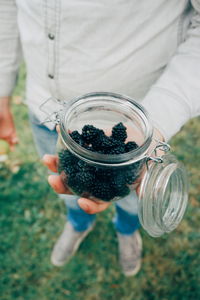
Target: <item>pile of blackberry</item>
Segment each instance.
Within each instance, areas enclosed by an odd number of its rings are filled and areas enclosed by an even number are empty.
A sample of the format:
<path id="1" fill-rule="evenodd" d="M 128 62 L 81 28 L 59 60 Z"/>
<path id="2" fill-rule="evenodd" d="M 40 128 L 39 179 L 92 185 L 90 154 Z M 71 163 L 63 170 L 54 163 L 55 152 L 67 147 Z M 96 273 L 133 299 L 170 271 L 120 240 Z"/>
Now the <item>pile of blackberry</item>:
<path id="1" fill-rule="evenodd" d="M 123 197 L 129 194 L 130 190 L 129 186 L 138 178 L 141 161 L 128 166 L 119 168 L 113 168 L 106 167 L 104 168 L 91 165 L 81 160 L 70 152 L 69 150 L 62 150 L 59 154 L 59 172 L 65 174 L 64 179 L 65 184 L 69 186 L 74 193 L 85 197 L 90 196 L 106 201 L 109 201 L 116 197 Z M 120 122 L 112 128 L 112 132 L 111 136 L 106 136 L 103 130 L 97 128 L 92 125 L 85 125 L 82 129 L 81 135 L 78 131 L 71 132 L 70 135 L 73 140 L 81 146 L 88 150 L 103 154 L 124 154 L 139 147 L 133 140 L 125 143 L 126 137 L 127 139 L 126 127 Z"/>

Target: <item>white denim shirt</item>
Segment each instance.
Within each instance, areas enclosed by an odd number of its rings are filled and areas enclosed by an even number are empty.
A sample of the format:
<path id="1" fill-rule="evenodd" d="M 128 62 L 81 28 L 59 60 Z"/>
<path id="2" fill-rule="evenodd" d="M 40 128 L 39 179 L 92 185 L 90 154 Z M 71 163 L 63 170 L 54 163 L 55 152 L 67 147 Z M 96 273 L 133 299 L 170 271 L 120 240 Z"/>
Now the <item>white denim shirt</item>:
<path id="1" fill-rule="evenodd" d="M 15 85 L 20 59 L 21 47 L 27 70 L 26 95 L 27 103 L 34 114 L 42 121 L 44 117 L 38 106 L 46 99 L 51 96 L 67 101 L 81 94 L 98 91 L 107 91 L 125 94 L 139 101 L 145 106 L 149 113 L 155 126 L 161 131 L 167 140 L 178 131 L 187 120 L 199 114 L 200 108 L 200 0 L 151 0 L 53 0 L 0 0 L 0 96 L 7 96 L 11 94 Z M 52 128 L 51 124 L 46 125 Z"/>

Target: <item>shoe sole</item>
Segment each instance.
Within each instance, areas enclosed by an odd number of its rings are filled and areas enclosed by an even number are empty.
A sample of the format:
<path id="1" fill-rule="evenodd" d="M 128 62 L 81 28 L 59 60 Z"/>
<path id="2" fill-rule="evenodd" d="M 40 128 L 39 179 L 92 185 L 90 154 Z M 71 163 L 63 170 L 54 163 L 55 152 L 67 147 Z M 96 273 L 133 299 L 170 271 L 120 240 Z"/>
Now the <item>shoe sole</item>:
<path id="1" fill-rule="evenodd" d="M 140 260 L 136 267 L 135 266 L 134 270 L 125 272 L 124 270 L 123 273 L 126 277 L 133 276 L 137 274 L 141 268 L 141 260 Z M 142 248 L 142 239 L 139 233 L 138 234 L 138 243 L 141 250 Z"/>
<path id="2" fill-rule="evenodd" d="M 139 262 L 139 264 L 135 267 L 133 271 L 127 272 L 123 272 L 126 277 L 133 276 L 137 274 L 141 268 L 141 262 Z"/>
<path id="3" fill-rule="evenodd" d="M 74 255 L 78 249 L 81 243 L 85 238 L 93 229 L 95 225 L 94 223 L 90 228 L 86 230 L 84 234 L 79 238 L 75 244 L 72 254 L 65 260 L 62 262 L 54 260 L 53 256 L 51 256 L 51 262 L 54 266 L 61 267 L 67 263 Z"/>

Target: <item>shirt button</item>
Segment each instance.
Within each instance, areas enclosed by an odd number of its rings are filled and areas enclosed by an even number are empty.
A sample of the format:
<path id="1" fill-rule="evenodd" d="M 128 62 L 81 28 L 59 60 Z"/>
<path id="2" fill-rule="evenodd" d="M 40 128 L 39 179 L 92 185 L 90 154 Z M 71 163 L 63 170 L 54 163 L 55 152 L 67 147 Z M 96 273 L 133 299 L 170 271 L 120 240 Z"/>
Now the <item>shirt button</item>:
<path id="1" fill-rule="evenodd" d="M 55 35 L 51 33 L 48 34 L 49 39 L 54 40 L 55 39 Z"/>
<path id="2" fill-rule="evenodd" d="M 55 77 L 51 74 L 48 74 L 48 76 L 51 80 L 52 79 Z"/>

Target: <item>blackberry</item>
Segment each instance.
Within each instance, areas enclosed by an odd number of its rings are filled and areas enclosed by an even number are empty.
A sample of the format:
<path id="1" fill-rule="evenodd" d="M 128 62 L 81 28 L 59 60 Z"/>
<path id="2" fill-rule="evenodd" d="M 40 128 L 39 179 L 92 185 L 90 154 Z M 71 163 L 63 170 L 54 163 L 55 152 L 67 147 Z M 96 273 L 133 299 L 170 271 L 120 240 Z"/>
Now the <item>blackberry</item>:
<path id="1" fill-rule="evenodd" d="M 59 154 L 59 161 L 58 168 L 59 174 L 62 170 L 63 171 L 67 174 L 70 174 L 76 171 L 77 171 L 78 161 L 80 161 L 77 157 L 72 154 L 69 150 L 62 150 Z"/>
<path id="2" fill-rule="evenodd" d="M 82 172 L 88 172 L 94 174 L 96 177 L 96 168 L 95 167 L 88 164 L 87 164 L 82 168 Z"/>
<path id="3" fill-rule="evenodd" d="M 99 145 L 101 149 L 111 148 L 112 146 L 112 142 L 109 138 L 109 137 L 106 136 L 102 136 L 101 139 L 101 144 Z"/>
<path id="4" fill-rule="evenodd" d="M 82 142 L 82 137 L 80 133 L 76 130 L 77 131 L 73 131 L 72 133 L 70 133 L 71 138 L 77 143 L 80 144 L 82 144 L 83 140 Z"/>
<path id="5" fill-rule="evenodd" d="M 62 161 L 60 162 L 64 162 L 65 161 L 66 162 L 71 159 L 71 153 L 67 150 L 61 150 L 58 155 L 60 160 Z"/>
<path id="6" fill-rule="evenodd" d="M 98 168 L 98 170 L 96 170 L 96 177 L 100 180 L 108 180 L 113 177 L 113 173 L 114 174 L 112 169 L 110 168 Z"/>
<path id="7" fill-rule="evenodd" d="M 119 197 L 123 197 L 127 196 L 130 192 L 130 188 L 127 186 L 125 185 L 120 188 L 116 189 L 116 195 Z"/>
<path id="8" fill-rule="evenodd" d="M 59 173 L 64 170 L 66 165 L 71 162 L 71 158 L 70 153 L 68 150 L 61 150 L 63 151 L 59 152 L 58 156 L 59 158 L 58 169 Z"/>
<path id="9" fill-rule="evenodd" d="M 79 185 L 83 186 L 85 189 L 93 184 L 95 180 L 95 175 L 91 173 L 87 172 L 80 172 L 76 174 L 76 179 L 78 183 L 79 181 Z"/>
<path id="10" fill-rule="evenodd" d="M 125 153 L 125 145 L 122 144 L 122 145 L 116 147 L 111 149 L 109 153 L 110 154 L 121 154 Z"/>
<path id="11" fill-rule="evenodd" d="M 125 152 L 128 152 L 136 149 L 137 147 L 138 149 L 138 145 L 135 143 L 136 142 L 130 141 L 126 144 L 125 145 Z"/>
<path id="12" fill-rule="evenodd" d="M 84 189 L 82 185 L 80 185 L 76 176 L 76 175 L 74 176 L 69 176 L 67 180 L 67 184 L 72 191 L 73 192 L 76 194 L 81 195 L 84 191 Z"/>
<path id="13" fill-rule="evenodd" d="M 100 134 L 96 135 L 95 139 L 94 137 L 93 140 L 91 142 L 92 148 L 97 152 L 103 150 L 104 147 L 102 145 L 104 144 L 105 146 L 107 142 L 106 139 L 107 139 L 104 133 L 98 133 Z"/>
<path id="14" fill-rule="evenodd" d="M 108 140 L 102 143 L 102 149 L 101 151 L 106 154 L 120 154 L 125 152 L 124 143 L 120 141 L 116 140 L 115 141 L 112 137 L 108 137 Z"/>
<path id="15" fill-rule="evenodd" d="M 74 175 L 78 172 L 77 171 L 74 167 L 75 166 L 69 165 L 68 165 L 64 167 L 63 170 L 65 173 L 65 174 L 73 176 Z"/>
<path id="16" fill-rule="evenodd" d="M 94 185 L 91 187 L 91 191 L 90 191 L 93 196 L 99 199 L 101 199 L 105 201 L 109 201 L 114 197 L 114 193 L 113 189 L 112 191 L 108 182 L 98 181 L 96 181 Z"/>
<path id="17" fill-rule="evenodd" d="M 93 140 L 92 145 L 93 148 L 96 152 L 104 154 L 116 154 L 123 153 L 125 152 L 124 143 L 121 142 L 117 140 L 115 140 L 111 137 L 106 137 L 108 136 L 99 135 L 101 136 L 98 136 Z"/>
<path id="18" fill-rule="evenodd" d="M 114 188 L 120 188 L 126 184 L 126 178 L 124 172 L 121 172 L 117 174 L 111 178 L 111 186 Z"/>
<path id="19" fill-rule="evenodd" d="M 85 142 L 89 143 L 93 141 L 98 135 L 104 135 L 104 134 L 103 130 L 101 130 L 97 128 L 92 125 L 85 125 L 82 129 L 82 137 L 85 141 Z"/>
<path id="20" fill-rule="evenodd" d="M 111 148 L 119 146 L 119 142 L 110 137 L 104 136 L 103 138 L 102 136 L 101 144 L 101 148 L 103 149 L 108 148 L 106 149 L 111 149 Z"/>
<path id="21" fill-rule="evenodd" d="M 137 169 L 133 166 L 131 167 L 130 165 L 127 169 L 127 171 L 125 173 L 126 182 L 127 184 L 131 184 L 138 178 L 139 174 Z"/>
<path id="22" fill-rule="evenodd" d="M 77 163 L 77 169 L 79 170 L 83 170 L 87 165 L 87 163 L 86 162 L 79 159 L 79 161 Z"/>
<path id="23" fill-rule="evenodd" d="M 120 123 L 119 123 L 112 128 L 112 138 L 123 142 L 125 141 L 127 137 L 126 128 L 121 121 Z"/>

